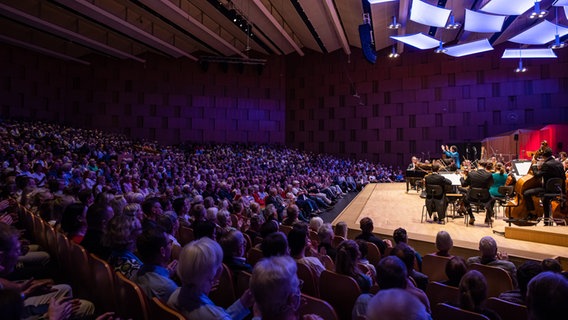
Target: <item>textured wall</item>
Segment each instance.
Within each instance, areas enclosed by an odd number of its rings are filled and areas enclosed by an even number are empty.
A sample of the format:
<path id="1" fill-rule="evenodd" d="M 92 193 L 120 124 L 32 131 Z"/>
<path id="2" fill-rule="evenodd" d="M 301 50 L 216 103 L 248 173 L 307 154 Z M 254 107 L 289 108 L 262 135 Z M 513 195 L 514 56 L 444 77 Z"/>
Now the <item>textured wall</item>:
<path id="1" fill-rule="evenodd" d="M 287 73 L 287 103 L 286 140 L 288 144 L 310 150 L 378 161 L 389 164 L 406 164 L 412 154 L 439 157 L 441 144 L 478 142 L 486 137 L 521 128 L 537 127 L 551 123 L 568 123 L 568 50 L 557 50 L 558 59 L 535 59 L 523 61 L 528 70 L 524 75 L 513 72 L 519 60 L 500 59 L 504 48 L 498 48 L 492 52 L 459 58 L 436 54 L 431 51 L 407 52 L 395 60 L 388 59 L 385 52 L 380 53 L 376 64 L 372 65 L 363 60 L 361 51 L 354 49 L 349 63 L 344 53 L 340 51 L 327 55 L 309 53 L 304 57 L 289 56 L 287 63 L 290 67 Z"/>
<path id="2" fill-rule="evenodd" d="M 58 122 L 78 126 L 121 132 L 135 137 L 153 139 L 170 144 L 188 141 L 205 142 L 250 142 L 283 144 L 285 137 L 285 96 L 284 59 L 274 58 L 261 71 L 255 66 L 244 66 L 211 64 L 206 71 L 197 63 L 184 59 L 177 60 L 155 55 L 146 56 L 146 64 L 108 59 L 100 56 L 91 56 L 84 59 L 92 63 L 88 66 L 65 62 L 17 48 L 4 45 L 0 47 L 1 76 L 0 101 L 2 109 L 2 117 L 29 118 Z"/>

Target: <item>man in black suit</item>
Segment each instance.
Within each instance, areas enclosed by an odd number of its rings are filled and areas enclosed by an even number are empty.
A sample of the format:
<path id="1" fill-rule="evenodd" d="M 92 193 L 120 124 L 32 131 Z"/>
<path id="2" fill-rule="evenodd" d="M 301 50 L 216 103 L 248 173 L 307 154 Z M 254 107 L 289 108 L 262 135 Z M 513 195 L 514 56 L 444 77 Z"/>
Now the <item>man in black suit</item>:
<path id="1" fill-rule="evenodd" d="M 432 174 L 425 176 L 425 183 L 426 187 L 425 189 L 427 192 L 426 205 L 429 216 L 432 217 L 433 211 L 437 212 L 438 217 L 434 216 L 434 221 L 438 220 L 439 225 L 440 224 L 444 223 L 446 208 L 447 210 L 448 202 L 446 196 L 445 185 L 450 185 L 453 183 L 451 181 L 438 173 L 440 166 L 437 164 L 432 165 L 432 166 Z M 442 187 L 442 195 L 433 197 L 430 195 L 428 195 L 429 186 L 433 185 L 437 185 Z"/>
<path id="2" fill-rule="evenodd" d="M 495 201 L 490 195 L 488 191 L 494 182 L 491 172 L 487 171 L 485 162 L 480 162 L 480 167 L 476 170 L 470 171 L 465 179 L 463 177 L 460 179 L 462 187 L 470 187 L 470 189 L 475 188 L 487 189 L 486 197 L 478 200 L 485 205 L 486 213 L 485 222 L 490 224 L 493 214 L 493 206 Z M 464 202 L 469 215 L 469 224 L 474 225 L 475 219 L 472 212 L 470 195 L 465 197 Z"/>
<path id="3" fill-rule="evenodd" d="M 543 150 L 542 157 L 545 159 L 541 165 L 533 165 L 532 170 L 535 178 L 543 180 L 543 187 L 545 187 L 548 181 L 553 178 L 560 178 L 563 182 L 566 178 L 563 164 L 552 157 L 552 149 L 546 146 Z M 534 205 L 532 197 L 545 192 L 545 188 L 533 188 L 525 191 L 524 196 L 528 197 L 526 203 L 526 207 L 529 212 L 529 216 L 534 214 Z M 544 211 L 545 225 L 550 225 L 550 204 L 553 198 L 554 197 L 543 197 L 542 202 Z M 562 193 L 565 193 L 565 183 L 561 183 Z"/>

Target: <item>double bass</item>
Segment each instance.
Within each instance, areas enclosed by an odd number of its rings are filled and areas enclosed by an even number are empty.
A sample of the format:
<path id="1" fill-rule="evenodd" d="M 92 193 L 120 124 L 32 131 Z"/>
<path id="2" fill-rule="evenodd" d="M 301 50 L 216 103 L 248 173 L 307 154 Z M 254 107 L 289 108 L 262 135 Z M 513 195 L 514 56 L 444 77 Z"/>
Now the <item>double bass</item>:
<path id="1" fill-rule="evenodd" d="M 525 197 L 524 192 L 530 189 L 535 188 L 542 187 L 541 180 L 534 177 L 532 166 L 537 163 L 537 159 L 542 155 L 544 148 L 548 146 L 547 141 L 546 140 L 541 143 L 541 146 L 533 155 L 531 166 L 527 174 L 516 181 L 514 185 L 514 198 L 510 200 L 507 205 L 506 214 L 509 220 L 528 220 L 528 212 L 526 208 L 526 201 L 533 201 L 535 210 L 534 214 L 541 218 L 544 214 L 544 210 L 539 203 L 539 199 L 535 197 Z M 507 182 L 509 183 L 509 178 Z"/>

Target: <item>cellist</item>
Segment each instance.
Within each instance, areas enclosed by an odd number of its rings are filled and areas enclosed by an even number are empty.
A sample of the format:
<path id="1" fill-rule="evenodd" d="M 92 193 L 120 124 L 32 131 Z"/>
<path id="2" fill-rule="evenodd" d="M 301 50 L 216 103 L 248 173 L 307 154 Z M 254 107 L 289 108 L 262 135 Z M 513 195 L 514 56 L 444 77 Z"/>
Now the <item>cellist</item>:
<path id="1" fill-rule="evenodd" d="M 552 157 L 553 152 L 551 148 L 545 145 L 540 151 L 541 160 L 538 161 L 537 164 L 532 166 L 533 174 L 535 178 L 544 180 L 543 181 L 542 187 L 529 189 L 524 192 L 524 196 L 527 197 L 527 201 L 525 201 L 529 219 L 536 217 L 534 213 L 535 208 L 531 197 L 544 193 L 545 189 L 544 188 L 549 180 L 553 178 L 559 178 L 563 180 L 566 178 L 563 164 Z M 550 208 L 550 204 L 553 198 L 551 197 L 543 197 L 542 201 L 543 205 L 545 225 L 551 225 L 549 218 L 551 217 Z M 565 190 L 561 191 L 565 193 Z"/>

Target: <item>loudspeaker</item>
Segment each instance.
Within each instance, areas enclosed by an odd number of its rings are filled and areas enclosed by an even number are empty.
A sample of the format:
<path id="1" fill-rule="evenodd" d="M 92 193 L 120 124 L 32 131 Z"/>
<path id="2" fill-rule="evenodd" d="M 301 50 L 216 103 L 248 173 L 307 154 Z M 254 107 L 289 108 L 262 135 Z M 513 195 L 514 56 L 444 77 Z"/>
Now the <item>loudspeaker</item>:
<path id="1" fill-rule="evenodd" d="M 514 134 L 514 141 L 518 141 L 519 139 L 519 135 L 518 134 Z"/>
<path id="2" fill-rule="evenodd" d="M 362 49 L 364 56 L 370 63 L 374 64 L 377 58 L 372 44 L 371 33 L 371 28 L 370 24 L 360 24 L 359 27 L 359 32 L 361 43 Z"/>

